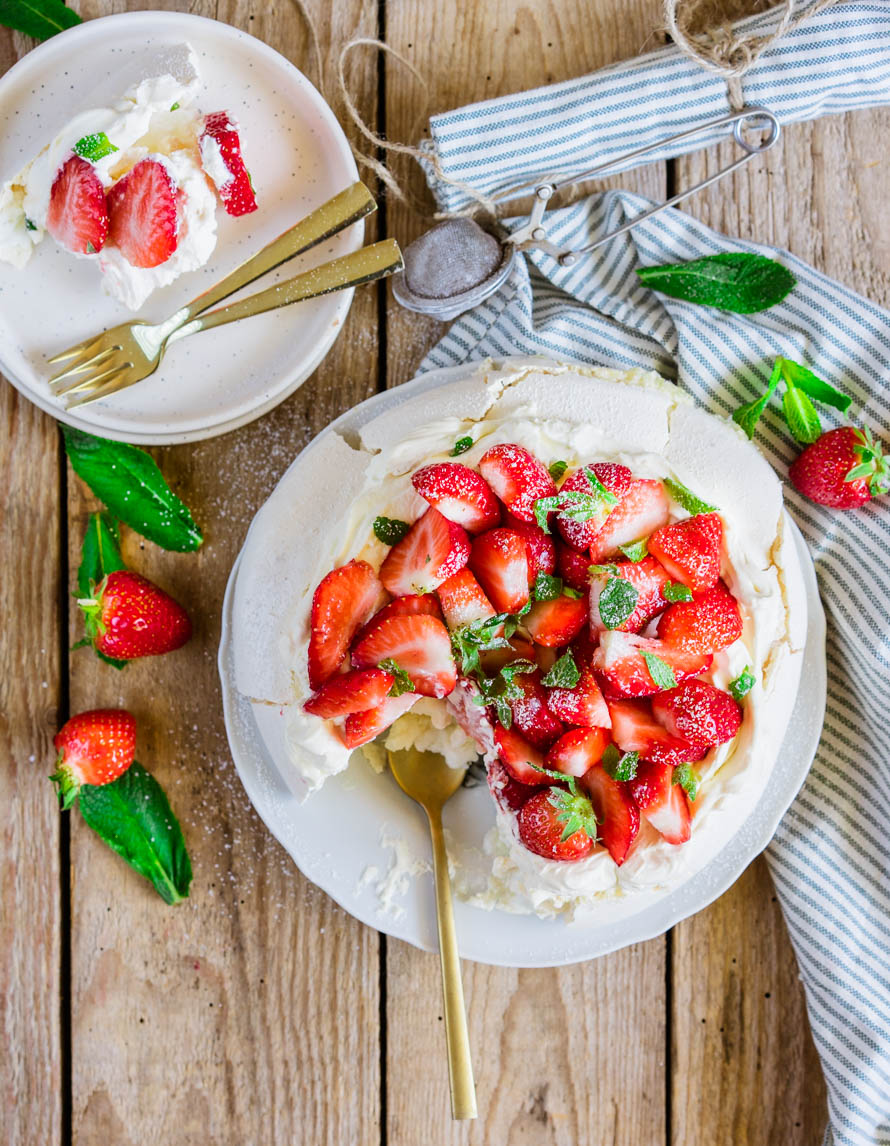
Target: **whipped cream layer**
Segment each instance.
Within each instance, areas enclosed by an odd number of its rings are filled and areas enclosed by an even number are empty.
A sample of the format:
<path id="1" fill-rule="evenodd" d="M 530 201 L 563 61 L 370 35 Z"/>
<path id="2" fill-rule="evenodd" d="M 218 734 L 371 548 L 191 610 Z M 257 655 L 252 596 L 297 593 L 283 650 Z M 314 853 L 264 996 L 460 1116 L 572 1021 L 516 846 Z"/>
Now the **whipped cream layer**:
<path id="1" fill-rule="evenodd" d="M 733 424 L 699 411 L 681 391 L 654 373 L 562 366 L 550 360 L 511 360 L 501 368 L 490 362 L 469 368 L 466 380 L 418 396 L 365 426 L 357 443 L 328 434 L 315 445 L 319 490 L 306 489 L 304 505 L 324 504 L 324 522 L 313 523 L 299 550 L 279 551 L 273 565 L 248 571 L 240 639 L 236 622 L 236 675 L 239 689 L 257 702 L 279 704 L 292 765 L 309 793 L 351 760 L 333 725 L 303 712 L 302 703 L 310 694 L 306 666 L 311 600 L 315 586 L 329 570 L 357 557 L 378 568 L 389 549 L 374 538 L 372 523 L 378 514 L 413 521 L 428 507 L 411 486 L 410 475 L 421 465 L 448 460 L 455 439 L 469 435 L 475 443 L 460 459 L 472 467 L 494 443 L 521 443 L 546 464 L 561 458 L 572 468 L 594 461 L 619 461 L 641 477 L 677 479 L 720 509 L 725 525 L 725 579 L 744 609 L 743 638 L 716 657 L 709 677 L 721 688 L 750 665 L 757 682 L 743 703 L 743 726 L 734 741 L 713 751 L 699 769 L 704 780 L 695 806 L 692 839 L 684 845 L 668 845 L 645 821 L 632 854 L 620 869 L 603 848 L 574 863 L 545 860 L 520 845 L 514 816 L 498 809 L 496 825 L 487 841 L 491 874 L 487 891 L 471 896 L 475 904 L 543 915 L 575 914 L 607 899 L 676 886 L 708 862 L 751 811 L 766 784 L 795 700 L 806 624 L 804 595 L 796 552 L 785 534 L 780 483 L 770 467 Z M 388 745 L 417 743 L 462 766 L 474 744 L 454 725 L 452 714 L 466 718 L 466 696 L 421 701 L 383 736 Z M 260 618 L 261 581 L 285 575 L 289 606 L 271 622 Z M 338 474 L 337 490 L 320 488 L 330 473 Z M 257 520 L 260 533 L 282 528 Z M 673 519 L 689 515 L 674 504 Z M 491 759 L 490 737 L 481 750 Z"/>
<path id="2" fill-rule="evenodd" d="M 97 263 L 103 273 L 104 289 L 131 309 L 138 309 L 153 291 L 174 281 L 181 274 L 205 265 L 216 245 L 216 200 L 203 169 L 199 139 L 203 117 L 193 105 L 201 88 L 197 57 L 187 43 L 158 53 L 153 66 L 169 69 L 133 84 L 113 106 L 84 110 L 70 119 L 51 141 L 18 174 L 0 186 L 0 260 L 21 269 L 28 263 L 35 247 L 44 238 L 52 186 L 58 172 L 80 139 L 103 132 L 116 150 L 92 163 L 95 171 L 106 190 L 146 156 L 162 161 L 177 188 L 183 192 L 177 249 L 172 256 L 157 268 L 133 268 L 111 244 L 96 254 L 71 254 Z"/>

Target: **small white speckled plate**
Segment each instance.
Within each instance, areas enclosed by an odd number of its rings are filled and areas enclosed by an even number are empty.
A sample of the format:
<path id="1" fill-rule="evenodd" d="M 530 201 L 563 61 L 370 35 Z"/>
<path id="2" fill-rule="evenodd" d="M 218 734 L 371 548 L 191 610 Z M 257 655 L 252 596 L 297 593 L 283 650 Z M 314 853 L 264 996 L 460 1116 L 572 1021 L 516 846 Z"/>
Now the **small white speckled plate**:
<path id="1" fill-rule="evenodd" d="M 261 205 L 255 214 L 233 219 L 218 210 L 218 245 L 206 266 L 153 293 L 138 315 L 152 322 L 166 317 L 358 177 L 346 137 L 321 95 L 291 63 L 264 43 L 226 24 L 183 13 L 148 11 L 109 16 L 76 26 L 33 50 L 0 79 L 0 180 L 8 179 L 56 133 L 75 111 L 106 105 L 144 75 L 147 62 L 165 47 L 188 42 L 198 55 L 203 86 L 198 105 L 204 111 L 227 109 L 240 121 L 243 150 Z M 352 296 L 351 290 L 305 302 L 192 337 L 171 348 L 156 375 L 132 388 L 67 414 L 49 392 L 47 356 L 133 314 L 103 293 L 98 268 L 67 253 L 46 237 L 22 271 L 0 263 L 0 370 L 33 402 L 62 421 L 102 436 L 144 444 L 176 443 L 210 437 L 245 424 L 274 407 L 295 390 L 321 362 L 342 327 Z M 252 292 L 363 245 L 363 225 L 358 223 L 245 290 Z"/>
<path id="2" fill-rule="evenodd" d="M 437 951 L 434 890 L 429 872 L 397 878 L 395 839 L 399 841 L 400 865 L 428 868 L 430 851 L 426 818 L 387 775 L 377 775 L 359 758 L 301 804 L 287 781 L 292 774 L 277 708 L 251 703 L 236 689 L 233 656 L 233 615 L 240 556 L 230 576 L 224 603 L 219 661 L 227 733 L 234 760 L 246 792 L 262 818 L 305 875 L 360 921 L 428 951 Z M 656 936 L 711 903 L 729 887 L 766 846 L 806 776 L 820 739 L 826 699 L 825 623 L 812 562 L 798 529 L 786 518 L 799 553 L 806 590 L 808 622 L 800 688 L 795 707 L 767 787 L 751 814 L 710 862 L 671 893 L 645 893 L 605 908 L 594 917 L 574 923 L 484 910 L 456 900 L 455 909 L 461 956 L 478 962 L 510 966 L 556 966 L 583 961 Z M 487 786 L 460 790 L 444 810 L 453 857 L 463 864 L 479 855 L 485 834 L 494 823 L 494 807 Z M 427 373 L 403 386 L 373 397 L 340 417 L 318 437 L 336 432 L 351 441 L 363 425 L 412 397 L 466 377 L 466 365 Z M 285 473 L 266 505 L 278 499 L 291 507 L 298 497 L 307 467 L 313 465 L 312 442 Z M 249 533 L 242 554 L 251 546 Z"/>

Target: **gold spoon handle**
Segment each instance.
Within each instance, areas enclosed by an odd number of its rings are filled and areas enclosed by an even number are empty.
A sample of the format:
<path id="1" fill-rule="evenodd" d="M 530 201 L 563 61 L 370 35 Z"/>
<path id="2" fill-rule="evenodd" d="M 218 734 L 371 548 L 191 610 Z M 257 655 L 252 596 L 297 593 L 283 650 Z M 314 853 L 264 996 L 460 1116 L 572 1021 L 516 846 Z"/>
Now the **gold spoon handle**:
<path id="1" fill-rule="evenodd" d="M 452 1113 L 453 1119 L 471 1119 L 477 1117 L 476 1098 L 453 910 L 450 878 L 448 870 L 447 855 L 440 811 L 428 811 L 432 843 L 439 943 L 443 987 L 445 1030 L 447 1044 Z"/>

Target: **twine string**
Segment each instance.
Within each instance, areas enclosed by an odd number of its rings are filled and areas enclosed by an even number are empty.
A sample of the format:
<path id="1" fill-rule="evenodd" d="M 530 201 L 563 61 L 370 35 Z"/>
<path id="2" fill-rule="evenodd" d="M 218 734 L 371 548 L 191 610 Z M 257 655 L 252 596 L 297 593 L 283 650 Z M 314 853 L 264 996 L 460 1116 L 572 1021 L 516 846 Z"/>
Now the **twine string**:
<path id="1" fill-rule="evenodd" d="M 735 112 L 745 107 L 741 79 L 763 53 L 812 17 L 836 4 L 840 0 L 815 0 L 799 9 L 797 0 L 782 0 L 783 11 L 777 26 L 767 35 L 734 31 L 722 16 L 725 0 L 664 0 L 664 27 L 679 50 L 706 70 L 723 77 L 727 85 L 730 105 Z M 440 181 L 463 192 L 473 203 L 460 212 L 431 212 L 418 196 L 403 187 L 392 171 L 375 155 L 369 155 L 351 140 L 350 145 L 357 163 L 372 172 L 392 196 L 424 218 L 435 220 L 482 213 L 492 221 L 498 218 L 498 197 L 485 196 L 472 186 L 445 174 L 434 147 L 428 150 L 386 139 L 371 129 L 362 116 L 350 92 L 346 76 L 346 62 L 351 52 L 360 47 L 368 47 L 388 54 L 406 68 L 419 85 L 428 105 L 429 87 L 423 75 L 401 52 L 379 39 L 365 36 L 352 37 L 340 50 L 337 62 L 335 99 L 328 93 L 316 25 L 303 0 L 292 0 L 308 29 L 320 91 L 330 103 L 336 100 L 361 136 L 380 153 L 405 155 L 429 164 Z"/>

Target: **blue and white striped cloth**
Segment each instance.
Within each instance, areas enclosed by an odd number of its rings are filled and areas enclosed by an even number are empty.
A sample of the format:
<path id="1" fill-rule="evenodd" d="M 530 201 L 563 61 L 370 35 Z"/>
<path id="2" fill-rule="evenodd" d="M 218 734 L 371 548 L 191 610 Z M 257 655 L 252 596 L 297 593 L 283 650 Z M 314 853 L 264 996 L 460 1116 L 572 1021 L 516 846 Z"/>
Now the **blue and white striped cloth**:
<path id="1" fill-rule="evenodd" d="M 890 441 L 890 314 L 785 252 L 728 239 L 674 209 L 656 217 L 568 269 L 538 251 L 521 258 L 499 293 L 459 319 L 423 362 L 421 370 L 493 355 L 540 353 L 616 367 L 645 366 L 674 377 L 703 405 L 724 416 L 762 392 L 777 354 L 801 361 L 852 394 L 855 419 Z M 771 843 L 767 856 L 801 969 L 813 1033 L 827 1079 L 830 1120 L 825 1142 L 834 1146 L 890 1146 L 890 523 L 887 500 L 847 513 L 821 509 L 787 486 L 787 503 L 812 548 L 828 620 L 828 706 L 821 746 L 808 779 Z M 438 116 L 433 128 L 448 173 L 488 193 L 502 186 L 505 171 L 525 175 L 531 152 L 542 175 L 563 156 L 567 138 L 591 157 L 622 143 L 629 124 L 617 101 L 633 94 L 634 141 L 656 123 L 655 135 L 727 107 L 717 82 L 668 50 L 588 78 Z M 745 91 L 778 109 L 775 93 L 783 92 L 783 109 L 796 118 L 890 101 L 890 2 L 883 0 L 830 9 L 761 61 Z M 655 295 L 638 284 L 635 266 L 685 260 L 726 250 L 757 250 L 781 259 L 799 283 L 784 302 L 755 316 L 733 315 Z M 651 205 L 639 195 L 610 191 L 548 216 L 551 237 L 559 246 L 574 247 L 590 242 Z M 772 406 L 758 427 L 757 443 L 782 475 L 798 450 Z M 464 193 L 431 181 L 444 209 L 466 207 Z"/>

